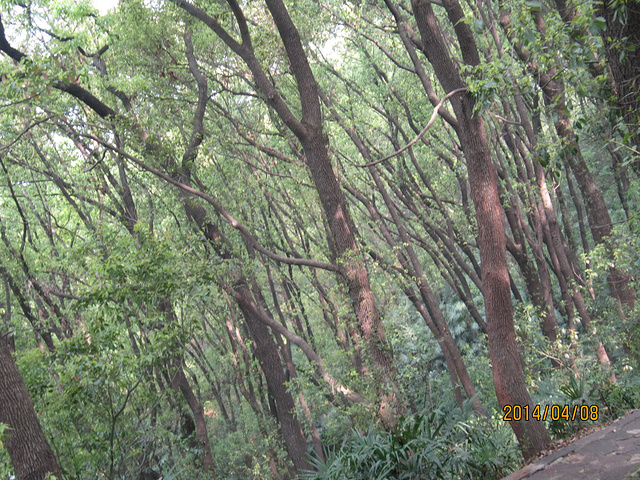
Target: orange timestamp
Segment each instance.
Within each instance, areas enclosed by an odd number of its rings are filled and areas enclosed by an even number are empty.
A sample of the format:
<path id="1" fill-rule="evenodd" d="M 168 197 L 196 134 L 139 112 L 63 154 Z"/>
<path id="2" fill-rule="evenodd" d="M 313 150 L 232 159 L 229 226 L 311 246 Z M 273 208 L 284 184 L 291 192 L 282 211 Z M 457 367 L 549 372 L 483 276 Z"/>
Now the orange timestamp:
<path id="1" fill-rule="evenodd" d="M 585 405 L 537 405 L 533 406 L 525 405 L 505 405 L 503 409 L 503 421 L 523 421 L 533 420 L 544 421 L 548 420 L 557 421 L 561 420 L 572 421 L 578 420 L 583 421 L 597 421 L 599 418 L 599 407 L 596 405 Z"/>

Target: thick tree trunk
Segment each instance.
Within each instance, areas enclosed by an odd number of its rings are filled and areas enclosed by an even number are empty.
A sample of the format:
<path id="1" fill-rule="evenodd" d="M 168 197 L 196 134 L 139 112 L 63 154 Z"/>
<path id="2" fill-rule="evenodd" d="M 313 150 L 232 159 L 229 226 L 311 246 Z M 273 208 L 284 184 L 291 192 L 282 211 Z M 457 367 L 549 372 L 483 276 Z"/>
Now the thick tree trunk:
<path id="1" fill-rule="evenodd" d="M 452 98 L 452 102 L 460 128 L 459 138 L 466 158 L 470 188 L 477 218 L 483 289 L 485 304 L 490 357 L 492 362 L 494 385 L 500 406 L 512 405 L 533 406 L 525 384 L 516 342 L 510 291 L 509 275 L 506 256 L 506 243 L 502 218 L 502 210 L 496 183 L 496 173 L 491 161 L 484 124 L 481 118 L 473 113 L 475 102 L 471 94 L 465 93 Z M 445 91 L 450 92 L 465 86 L 450 56 L 430 2 L 420 0 L 412 0 L 413 10 L 424 46 L 424 51 Z M 544 449 L 551 441 L 543 423 L 534 420 L 511 423 L 525 458 L 531 458 Z M 480 62 L 473 35 L 465 21 L 461 6 L 454 0 L 447 0 L 443 2 L 450 21 L 454 25 L 465 63 L 477 66 Z"/>
<path id="2" fill-rule="evenodd" d="M 5 335 L 0 335 L 0 422 L 8 425 L 5 442 L 17 480 L 44 480 L 49 473 L 61 480 L 62 476 L 52 449 L 44 435 L 27 389 L 14 360 Z"/>
<path id="3" fill-rule="evenodd" d="M 510 292 L 508 268 L 506 260 L 506 248 L 502 215 L 493 166 L 491 162 L 482 119 L 473 116 L 473 99 L 467 94 L 463 100 L 458 116 L 459 121 L 466 116 L 461 122 L 463 135 L 461 141 L 467 160 L 470 188 L 476 211 L 478 227 L 480 254 L 482 263 L 483 283 L 490 357 L 492 361 L 494 383 L 499 403 L 503 408 L 507 405 L 528 405 L 533 408 L 532 402 L 526 389 L 517 346 Z M 526 459 L 536 455 L 551 441 L 543 423 L 534 420 L 527 422 L 510 422 Z"/>
<path id="4" fill-rule="evenodd" d="M 640 175 L 640 157 L 637 153 L 640 149 L 640 97 L 638 93 L 640 86 L 640 4 L 634 1 L 619 2 L 612 0 L 603 0 L 597 3 L 597 15 L 604 17 L 606 24 L 606 29 L 602 31 L 602 37 L 613 79 L 614 92 L 617 98 L 618 105 L 622 111 L 631 136 L 635 159 L 631 165 L 635 172 Z"/>

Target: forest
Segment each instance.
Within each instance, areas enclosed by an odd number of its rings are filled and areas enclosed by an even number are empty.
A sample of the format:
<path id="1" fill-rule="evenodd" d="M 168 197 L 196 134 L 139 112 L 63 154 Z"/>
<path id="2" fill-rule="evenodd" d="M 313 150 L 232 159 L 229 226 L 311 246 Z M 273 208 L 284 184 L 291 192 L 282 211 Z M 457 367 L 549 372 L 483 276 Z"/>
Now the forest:
<path id="1" fill-rule="evenodd" d="M 640 404 L 640 308 L 637 301 L 640 261 L 640 2 L 633 0 L 121 0 L 108 12 L 88 0 L 0 0 L 0 480 L 308 479 L 499 479 L 586 427 L 617 418 Z"/>

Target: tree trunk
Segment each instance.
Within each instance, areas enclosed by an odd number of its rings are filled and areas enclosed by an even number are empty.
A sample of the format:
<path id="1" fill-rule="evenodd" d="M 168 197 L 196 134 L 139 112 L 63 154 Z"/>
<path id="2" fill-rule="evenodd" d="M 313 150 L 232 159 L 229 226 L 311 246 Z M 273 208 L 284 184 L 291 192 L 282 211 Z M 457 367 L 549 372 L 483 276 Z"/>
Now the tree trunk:
<path id="1" fill-rule="evenodd" d="M 228 289 L 242 313 L 250 335 L 255 343 L 255 353 L 259 361 L 269 387 L 276 401 L 276 416 L 280 425 L 287 451 L 298 473 L 312 468 L 307 459 L 306 446 L 306 440 L 299 422 L 295 413 L 296 407 L 292 396 L 286 386 L 288 382 L 278 350 L 269 330 L 258 318 L 260 308 L 255 301 L 245 277 L 239 274 L 234 280 L 233 287 Z M 209 219 L 206 210 L 195 202 L 193 198 L 186 197 L 184 203 L 185 209 L 189 217 L 203 230 L 205 235 L 219 256 L 226 259 L 230 259 L 234 256 L 226 238 Z"/>
<path id="2" fill-rule="evenodd" d="M 234 295 L 237 303 L 242 313 L 254 343 L 256 356 L 259 361 L 276 404 L 276 414 L 289 455 L 298 473 L 312 469 L 306 450 L 306 440 L 296 414 L 296 406 L 293 398 L 286 385 L 288 380 L 276 345 L 267 326 L 258 319 L 260 308 L 252 298 L 248 285 L 241 280 L 237 280 L 234 285 Z"/>
<path id="3" fill-rule="evenodd" d="M 516 261 L 526 285 L 528 294 L 532 303 L 538 310 L 538 314 L 542 317 L 541 330 L 551 343 L 555 342 L 557 338 L 558 325 L 553 304 L 550 285 L 546 285 L 544 281 L 545 270 L 538 272 L 534 260 L 529 257 L 525 240 L 527 236 L 525 232 L 525 222 L 519 205 L 517 196 L 504 170 L 506 168 L 502 165 L 499 174 L 501 179 L 505 182 L 509 195 L 505 196 L 500 184 L 498 186 L 500 197 L 504 198 L 503 207 L 509 226 L 513 236 L 513 240 L 507 238 L 507 248 Z M 523 169 L 518 160 L 519 153 L 516 149 L 512 139 L 506 142 L 511 150 L 519 172 L 523 177 Z M 529 238 L 529 243 L 534 244 L 533 238 Z M 553 361 L 555 367 L 558 363 Z"/>
<path id="4" fill-rule="evenodd" d="M 453 97 L 452 102 L 460 127 L 459 138 L 466 158 L 470 188 L 477 218 L 483 289 L 485 304 L 490 357 L 492 362 L 494 385 L 500 406 L 519 405 L 533 407 L 524 379 L 517 347 L 511 300 L 509 276 L 506 255 L 506 244 L 501 206 L 496 183 L 496 173 L 492 164 L 483 120 L 473 112 L 475 103 L 473 96 L 469 92 Z M 446 93 L 466 88 L 450 56 L 431 5 L 424 0 L 412 0 L 413 10 L 424 46 L 423 50 Z M 544 449 L 551 441 L 543 423 L 535 420 L 510 422 L 525 457 L 530 459 Z M 469 27 L 464 21 L 464 14 L 456 0 L 445 0 L 443 3 L 460 43 L 464 62 L 470 65 L 478 65 L 480 61 L 474 38 Z"/>
<path id="5" fill-rule="evenodd" d="M 631 135 L 634 160 L 631 164 L 634 171 L 640 176 L 640 157 L 637 153 L 640 149 L 640 98 L 638 91 L 640 84 L 640 5 L 634 1 L 619 2 L 612 0 L 603 0 L 597 4 L 597 15 L 604 17 L 606 24 L 606 29 L 601 32 L 609 66 L 613 79 L 614 92 L 617 98 L 617 103 L 623 114 Z"/>
<path id="6" fill-rule="evenodd" d="M 171 386 L 175 390 L 179 390 L 187 402 L 194 419 L 196 434 L 202 453 L 201 459 L 203 468 L 212 479 L 217 479 L 216 467 L 213 459 L 207 431 L 206 421 L 202 405 L 196 396 L 185 374 L 182 364 L 182 357 L 175 360 L 173 367 Z"/>
<path id="7" fill-rule="evenodd" d="M 214 463 L 207 431 L 206 421 L 202 405 L 196 396 L 184 372 L 182 354 L 173 358 L 169 363 L 170 373 L 170 385 L 172 389 L 180 391 L 187 403 L 192 414 L 195 426 L 196 435 L 202 452 L 201 459 L 203 468 L 212 479 L 217 479 L 216 467 Z M 164 298 L 160 303 L 160 309 L 165 315 L 170 322 L 177 322 L 171 302 L 169 298 Z"/>
<path id="8" fill-rule="evenodd" d="M 17 480 L 44 480 L 49 473 L 61 480 L 62 476 L 54 454 L 47 440 L 44 435 L 27 389 L 11 353 L 7 339 L 4 335 L 0 335 L 0 422 L 8 425 L 5 442 Z"/>
<path id="9" fill-rule="evenodd" d="M 359 334 L 363 339 L 373 365 L 378 385 L 393 385 L 395 375 L 392 363 L 391 350 L 387 343 L 379 314 L 373 296 L 368 275 L 355 235 L 355 228 L 349 214 L 343 193 L 335 175 L 328 151 L 328 141 L 323 132 L 323 122 L 317 83 L 310 66 L 298 32 L 282 0 L 266 0 L 267 7 L 279 33 L 297 86 L 302 118 L 297 118 L 278 91 L 256 57 L 247 21 L 239 4 L 235 1 L 228 2 L 237 23 L 242 43 L 237 42 L 215 19 L 199 8 L 187 2 L 172 0 L 181 8 L 210 27 L 227 46 L 243 60 L 252 73 L 255 84 L 284 123 L 300 142 L 321 204 L 329 226 L 329 245 L 333 247 L 333 253 L 342 263 L 342 272 L 345 278 L 358 326 Z M 381 419 L 390 426 L 395 423 L 394 409 L 398 407 L 394 388 L 379 391 Z"/>
<path id="10" fill-rule="evenodd" d="M 458 117 L 461 124 L 462 137 L 461 141 L 467 160 L 470 188 L 476 211 L 478 227 L 480 252 L 490 357 L 492 362 L 494 383 L 499 403 L 502 408 L 508 405 L 528 405 L 533 409 L 533 404 L 527 391 L 521 367 L 521 360 L 518 352 L 513 319 L 503 222 L 494 170 L 491 161 L 482 119 L 473 116 L 473 99 L 467 94 L 463 100 Z M 510 422 L 526 459 L 535 456 L 550 443 L 550 438 L 543 423 L 533 420 L 526 422 Z"/>
<path id="11" fill-rule="evenodd" d="M 395 375 L 391 353 L 374 299 L 367 271 L 355 235 L 355 228 L 351 219 L 343 193 L 338 183 L 328 151 L 328 141 L 324 135 L 318 87 L 301 43 L 298 32 L 282 0 L 265 0 L 280 34 L 297 83 L 302 109 L 301 129 L 292 129 L 301 142 L 309 169 L 328 222 L 336 254 L 343 263 L 343 271 L 361 334 L 365 342 L 365 346 L 373 362 L 376 377 L 380 385 L 393 384 Z M 381 419 L 389 426 L 395 423 L 393 410 L 398 407 L 394 389 L 387 391 L 383 388 L 379 391 Z"/>

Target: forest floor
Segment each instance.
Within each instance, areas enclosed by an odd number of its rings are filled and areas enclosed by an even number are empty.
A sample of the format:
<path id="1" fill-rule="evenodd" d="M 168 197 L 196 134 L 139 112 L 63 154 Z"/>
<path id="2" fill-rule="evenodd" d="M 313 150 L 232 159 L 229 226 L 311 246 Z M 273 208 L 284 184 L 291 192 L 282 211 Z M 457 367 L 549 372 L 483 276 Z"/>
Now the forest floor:
<path id="1" fill-rule="evenodd" d="M 575 441 L 538 459 L 532 463 L 504 478 L 503 480 L 519 480 L 523 479 L 536 480 L 578 480 L 587 479 L 610 480 L 640 479 L 640 410 L 636 410 L 598 430 L 576 439 Z"/>

